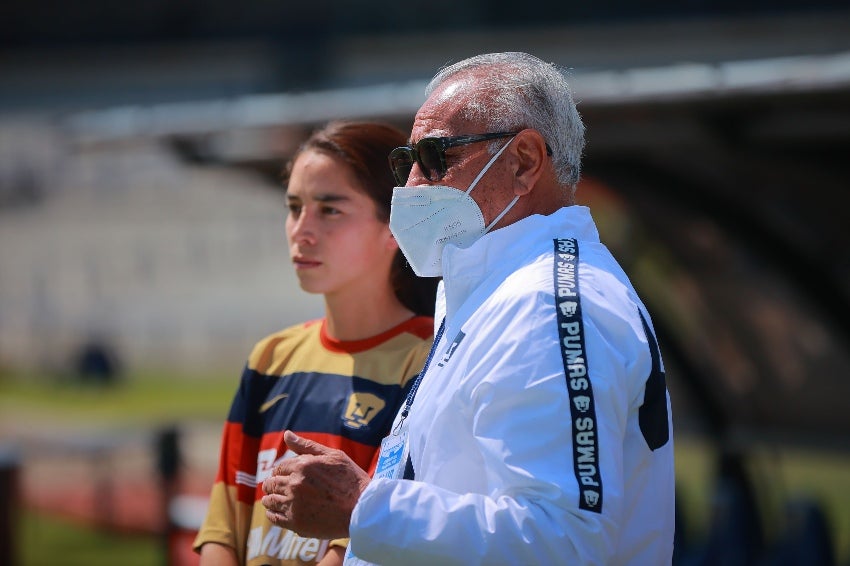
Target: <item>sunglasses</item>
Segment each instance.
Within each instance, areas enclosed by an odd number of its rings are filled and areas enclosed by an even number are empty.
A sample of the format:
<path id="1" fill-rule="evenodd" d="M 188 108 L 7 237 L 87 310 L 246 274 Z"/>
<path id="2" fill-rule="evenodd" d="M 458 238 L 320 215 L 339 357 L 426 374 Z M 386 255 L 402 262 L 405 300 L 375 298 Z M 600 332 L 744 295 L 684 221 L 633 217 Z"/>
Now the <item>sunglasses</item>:
<path id="1" fill-rule="evenodd" d="M 445 154 L 446 149 L 493 139 L 515 136 L 519 132 L 496 132 L 494 133 L 463 135 L 451 137 L 428 137 L 420 139 L 413 147 L 405 146 L 396 148 L 389 154 L 389 162 L 397 183 L 400 187 L 406 183 L 414 163 L 418 164 L 424 176 L 430 181 L 438 180 L 446 176 L 447 168 Z"/>

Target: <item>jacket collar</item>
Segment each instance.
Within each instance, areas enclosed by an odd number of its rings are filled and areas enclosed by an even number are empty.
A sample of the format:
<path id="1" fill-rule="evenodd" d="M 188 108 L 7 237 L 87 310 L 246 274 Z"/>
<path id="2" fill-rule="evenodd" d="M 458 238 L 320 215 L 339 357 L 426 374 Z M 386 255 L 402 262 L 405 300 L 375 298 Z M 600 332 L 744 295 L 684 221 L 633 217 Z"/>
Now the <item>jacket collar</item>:
<path id="1" fill-rule="evenodd" d="M 533 215 L 505 227 L 486 234 L 466 249 L 447 244 L 443 251 L 442 262 L 447 323 L 451 323 L 454 316 L 470 296 L 475 292 L 490 296 L 508 275 L 544 254 L 551 253 L 553 238 L 573 237 L 583 241 L 599 242 L 599 236 L 588 207 L 574 205 L 562 208 L 550 215 Z"/>

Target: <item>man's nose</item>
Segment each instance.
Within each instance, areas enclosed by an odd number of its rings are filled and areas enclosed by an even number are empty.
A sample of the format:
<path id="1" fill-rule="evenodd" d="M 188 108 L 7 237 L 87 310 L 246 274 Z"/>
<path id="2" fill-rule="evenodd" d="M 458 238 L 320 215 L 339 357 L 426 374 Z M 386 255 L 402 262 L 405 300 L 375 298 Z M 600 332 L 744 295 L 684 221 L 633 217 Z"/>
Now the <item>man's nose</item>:
<path id="1" fill-rule="evenodd" d="M 406 182 L 404 186 L 410 187 L 415 186 L 423 185 L 431 183 L 428 179 L 424 174 L 422 169 L 418 162 L 414 162 L 411 168 Z"/>

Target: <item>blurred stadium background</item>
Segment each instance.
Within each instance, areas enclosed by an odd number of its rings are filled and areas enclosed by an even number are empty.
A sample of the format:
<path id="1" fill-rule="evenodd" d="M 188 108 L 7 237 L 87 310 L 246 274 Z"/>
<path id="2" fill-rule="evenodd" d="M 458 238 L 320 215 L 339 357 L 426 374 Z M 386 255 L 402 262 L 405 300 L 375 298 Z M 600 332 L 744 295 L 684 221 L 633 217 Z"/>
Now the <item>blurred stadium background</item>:
<path id="1" fill-rule="evenodd" d="M 525 50 L 567 68 L 589 133 L 580 199 L 594 208 L 605 240 L 622 261 L 652 310 L 666 360 L 679 443 L 700 442 L 709 448 L 710 516 L 694 541 L 680 540 L 679 564 L 850 564 L 850 508 L 822 494 L 783 493 L 772 507 L 751 461 L 755 454 L 805 450 L 847 461 L 850 438 L 850 12 L 846 0 L 575 2 L 542 1 L 530 6 L 500 0 L 409 4 L 385 0 L 288 2 L 194 0 L 130 3 L 85 0 L 72 5 L 51 0 L 10 0 L 0 5 L 0 368 L 5 381 L 167 373 L 200 385 L 211 375 L 236 377 L 251 344 L 267 332 L 322 313 L 320 301 L 299 291 L 286 254 L 279 172 L 282 163 L 312 128 L 332 118 L 377 118 L 408 128 L 430 76 L 439 66 L 481 51 Z M 0 400 L 0 439 L 16 444 L 33 432 L 11 405 Z M 190 442 L 203 466 L 215 465 L 217 420 Z M 811 561 L 793 561 L 802 548 Z"/>

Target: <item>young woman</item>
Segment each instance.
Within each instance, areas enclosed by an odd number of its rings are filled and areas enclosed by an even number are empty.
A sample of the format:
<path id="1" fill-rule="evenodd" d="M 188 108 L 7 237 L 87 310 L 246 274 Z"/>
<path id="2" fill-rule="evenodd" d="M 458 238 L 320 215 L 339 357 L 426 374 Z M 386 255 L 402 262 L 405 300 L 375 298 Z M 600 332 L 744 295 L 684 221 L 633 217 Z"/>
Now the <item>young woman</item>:
<path id="1" fill-rule="evenodd" d="M 421 370 L 432 341 L 436 279 L 417 279 L 404 259 L 388 227 L 393 178 L 387 160 L 391 149 L 406 144 L 406 135 L 389 125 L 367 122 L 332 122 L 311 136 L 288 164 L 284 174 L 288 207 L 286 230 L 291 258 L 303 291 L 324 295 L 325 318 L 289 327 L 258 342 L 251 353 L 224 428 L 219 473 L 212 489 L 208 514 L 193 545 L 204 565 L 244 564 L 249 565 L 341 564 L 347 541 L 305 538 L 270 524 L 261 501 L 263 480 L 287 454 L 283 436 L 285 429 L 345 451 L 365 470 L 372 472 L 380 441 L 386 434 L 414 376 Z"/>

